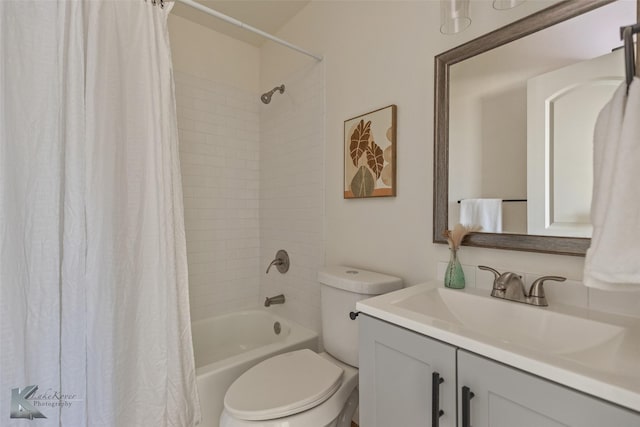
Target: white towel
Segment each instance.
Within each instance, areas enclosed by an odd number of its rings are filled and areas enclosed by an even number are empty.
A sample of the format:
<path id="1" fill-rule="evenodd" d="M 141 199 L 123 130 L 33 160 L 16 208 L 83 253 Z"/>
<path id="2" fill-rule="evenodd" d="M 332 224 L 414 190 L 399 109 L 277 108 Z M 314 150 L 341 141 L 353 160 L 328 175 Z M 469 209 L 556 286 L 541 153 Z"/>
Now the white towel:
<path id="1" fill-rule="evenodd" d="M 584 284 L 590 287 L 611 290 L 640 290 L 640 79 L 634 78 L 627 97 L 625 82 L 616 91 L 612 99 L 599 114 L 594 133 L 594 178 L 591 214 L 593 229 L 591 245 L 586 254 L 584 274 Z"/>
<path id="2" fill-rule="evenodd" d="M 481 226 L 483 232 L 502 233 L 502 199 L 461 199 L 460 218 L 460 224 L 467 226 Z"/>

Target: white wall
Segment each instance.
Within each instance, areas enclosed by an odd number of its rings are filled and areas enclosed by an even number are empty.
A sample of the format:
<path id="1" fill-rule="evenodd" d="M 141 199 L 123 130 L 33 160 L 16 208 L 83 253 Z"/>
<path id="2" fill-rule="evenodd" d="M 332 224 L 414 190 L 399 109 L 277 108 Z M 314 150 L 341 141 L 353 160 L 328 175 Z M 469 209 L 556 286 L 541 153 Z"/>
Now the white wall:
<path id="1" fill-rule="evenodd" d="M 173 64 L 175 70 L 200 78 L 218 82 L 257 93 L 259 89 L 260 64 L 259 49 L 247 43 L 242 42 L 214 31 L 183 18 L 172 14 L 168 19 Z"/>
<path id="2" fill-rule="evenodd" d="M 259 53 L 257 48 L 230 38 L 176 16 L 171 16 L 169 21 L 175 77 L 182 176 L 183 181 L 191 308 L 191 313 L 194 320 L 256 305 L 259 297 L 260 247 L 259 242 L 259 101 L 257 93 L 259 65 Z"/>
<path id="3" fill-rule="evenodd" d="M 326 149 L 325 162 L 326 264 L 340 263 L 384 272 L 404 278 L 407 284 L 415 284 L 436 277 L 438 262 L 448 260 L 447 246 L 432 244 L 433 126 L 433 60 L 437 54 L 549 5 L 543 1 L 526 2 L 512 10 L 501 12 L 493 10 L 489 1 L 471 2 L 472 25 L 464 32 L 453 37 L 439 34 L 439 3 L 434 1 L 338 2 L 313 1 L 279 32 L 279 36 L 325 56 L 326 88 Z M 394 198 L 354 200 L 344 200 L 342 195 L 343 165 L 343 120 L 393 103 L 398 105 L 397 162 L 398 196 Z M 584 258 L 464 247 L 459 255 L 463 263 L 472 266 L 483 264 L 526 273 L 563 275 L 576 280 L 581 280 Z M 268 42 L 261 50 L 261 87 L 268 87 L 278 82 L 278 78 L 313 61 Z M 640 295 L 619 297 L 592 292 L 583 297 L 594 306 L 627 312 L 640 310 Z M 570 293 L 564 302 L 581 304 L 583 299 Z"/>

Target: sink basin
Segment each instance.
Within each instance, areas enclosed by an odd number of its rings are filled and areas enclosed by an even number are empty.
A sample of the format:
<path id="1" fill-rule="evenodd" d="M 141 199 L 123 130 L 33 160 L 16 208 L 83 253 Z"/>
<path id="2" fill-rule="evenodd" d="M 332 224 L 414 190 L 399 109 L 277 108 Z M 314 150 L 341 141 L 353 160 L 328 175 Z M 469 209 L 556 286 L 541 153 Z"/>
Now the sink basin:
<path id="1" fill-rule="evenodd" d="M 547 308 L 535 307 L 482 295 L 477 292 L 453 290 L 446 288 L 431 288 L 392 302 L 392 305 L 426 316 L 438 322 L 443 322 L 450 327 L 456 327 L 485 336 L 505 344 L 513 344 L 531 349 L 560 355 L 578 352 L 598 346 L 622 334 L 625 329 L 619 326 L 554 311 Z"/>

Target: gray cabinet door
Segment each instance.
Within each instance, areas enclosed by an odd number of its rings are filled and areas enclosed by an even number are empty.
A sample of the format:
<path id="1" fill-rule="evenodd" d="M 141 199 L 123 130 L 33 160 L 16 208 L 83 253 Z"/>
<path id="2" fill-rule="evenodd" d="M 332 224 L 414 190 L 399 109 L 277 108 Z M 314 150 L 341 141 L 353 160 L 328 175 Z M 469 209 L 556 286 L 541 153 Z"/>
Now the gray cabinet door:
<path id="1" fill-rule="evenodd" d="M 460 427 L 470 427 L 463 423 L 462 411 L 465 404 L 463 396 L 463 387 L 468 387 L 474 395 L 470 400 L 470 426 L 477 427 L 640 427 L 640 414 L 619 407 L 579 392 L 462 350 L 458 350 L 458 404 Z"/>
<path id="2" fill-rule="evenodd" d="M 455 401 L 455 348 L 440 342 L 362 314 L 358 318 L 359 325 L 360 365 L 360 427 L 367 427 L 456 427 Z M 444 381 L 436 386 L 439 393 L 439 408 L 444 412 L 433 425 L 432 405 L 434 372 L 438 374 Z"/>

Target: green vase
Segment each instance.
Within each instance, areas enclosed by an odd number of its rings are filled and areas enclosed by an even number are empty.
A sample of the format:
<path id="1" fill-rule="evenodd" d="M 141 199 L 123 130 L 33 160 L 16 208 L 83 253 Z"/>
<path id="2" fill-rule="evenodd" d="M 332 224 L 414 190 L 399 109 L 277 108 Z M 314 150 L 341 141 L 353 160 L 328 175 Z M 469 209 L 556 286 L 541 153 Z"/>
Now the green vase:
<path id="1" fill-rule="evenodd" d="M 445 275 L 444 281 L 445 287 L 457 289 L 463 289 L 465 286 L 465 279 L 463 270 L 457 256 L 457 250 L 453 249 L 450 249 L 450 259 L 446 270 Z"/>

